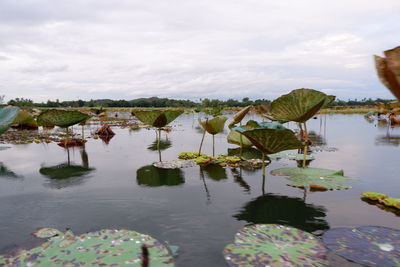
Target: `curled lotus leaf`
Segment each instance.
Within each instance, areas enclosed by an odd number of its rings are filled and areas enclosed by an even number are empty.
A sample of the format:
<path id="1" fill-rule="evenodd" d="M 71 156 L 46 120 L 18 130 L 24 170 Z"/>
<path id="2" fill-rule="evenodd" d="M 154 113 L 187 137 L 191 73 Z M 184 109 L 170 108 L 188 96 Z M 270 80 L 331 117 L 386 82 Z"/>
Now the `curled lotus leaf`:
<path id="1" fill-rule="evenodd" d="M 252 108 L 252 106 L 250 105 L 248 106 L 243 108 L 233 116 L 233 121 L 228 125 L 231 126 L 232 126 L 242 121 L 243 119 L 246 115 Z"/>
<path id="2" fill-rule="evenodd" d="M 233 144 L 244 147 L 249 147 L 253 146 L 252 142 L 242 134 L 237 131 L 233 130 L 231 130 L 227 137 L 227 139 L 228 143 Z"/>
<path id="3" fill-rule="evenodd" d="M 78 111 L 72 110 L 62 110 L 53 109 L 42 112 L 37 118 L 37 123 L 42 126 L 58 126 L 64 128 L 68 127 L 81 122 L 88 120 L 90 117 L 89 115 Z"/>
<path id="4" fill-rule="evenodd" d="M 0 134 L 2 134 L 7 131 L 13 122 L 16 117 L 17 117 L 19 112 L 19 108 L 17 107 L 8 107 L 4 108 L 1 108 L 0 111 Z"/>
<path id="5" fill-rule="evenodd" d="M 286 121 L 305 122 L 317 113 L 321 108 L 327 100 L 327 95 L 319 91 L 311 89 L 298 89 L 292 91 L 288 94 L 283 95 L 272 102 L 270 108 L 269 113 L 275 120 L 282 121 Z"/>
<path id="6" fill-rule="evenodd" d="M 329 190 L 342 190 L 351 188 L 351 186 L 344 185 L 342 182 L 349 182 L 354 180 L 345 176 L 342 170 L 337 171 L 333 170 L 316 168 L 279 168 L 281 169 L 276 169 L 270 172 L 272 175 L 283 176 L 289 176 L 287 179 L 292 182 L 287 185 L 300 188 L 309 188 L 312 190 L 322 191 Z"/>
<path id="7" fill-rule="evenodd" d="M 272 154 L 277 153 L 281 151 L 300 148 L 304 145 L 297 139 L 295 135 L 291 130 L 287 129 L 262 129 L 244 130 L 240 127 L 236 127 L 232 129 L 239 131 L 244 135 L 261 151 L 266 154 Z"/>
<path id="8" fill-rule="evenodd" d="M 326 95 L 326 97 L 324 103 L 321 107 L 321 109 L 327 108 L 335 101 L 336 97 L 337 96 L 330 95 Z"/>
<path id="9" fill-rule="evenodd" d="M 145 124 L 158 128 L 164 127 L 170 123 L 174 120 L 184 112 L 183 110 L 164 110 L 166 111 L 158 110 L 144 110 L 140 111 L 134 111 L 133 113 L 135 117 Z"/>
<path id="10" fill-rule="evenodd" d="M 55 229 L 47 228 L 35 233 L 38 237 L 48 238 L 48 241 L 39 246 L 29 250 L 20 250 L 17 255 L 0 255 L 0 266 L 84 266 L 92 266 L 96 265 L 101 266 L 142 266 L 143 257 L 142 248 L 143 244 L 147 249 L 149 254 L 149 266 L 174 266 L 174 260 L 168 249 L 157 240 L 150 236 L 129 230 L 125 230 L 105 229 L 76 236 L 70 231 L 64 233 Z M 58 235 L 49 236 L 53 233 Z"/>
<path id="11" fill-rule="evenodd" d="M 308 266 L 328 266 L 329 264 L 326 258 L 327 250 L 319 239 L 311 234 L 296 228 L 275 224 L 257 224 L 250 226 L 244 227 L 236 234 L 234 243 L 226 246 L 223 252 L 225 259 L 230 266 Z"/>
<path id="12" fill-rule="evenodd" d="M 395 48 L 384 52 L 385 57 L 375 56 L 375 63 L 379 79 L 392 93 L 396 98 L 400 100 L 400 46 Z"/>
<path id="13" fill-rule="evenodd" d="M 224 130 L 224 126 L 226 121 L 228 118 L 224 116 L 220 116 L 213 118 L 214 119 L 204 121 L 204 122 L 199 119 L 199 122 L 200 124 L 206 132 L 207 131 L 209 134 L 214 135 L 220 133 Z"/>
<path id="14" fill-rule="evenodd" d="M 361 226 L 363 227 L 351 228 L 336 228 L 328 230 L 323 234 L 322 239 L 325 245 L 336 254 L 346 259 L 364 266 L 400 266 L 400 230 L 377 226 Z"/>
<path id="15" fill-rule="evenodd" d="M 374 192 L 364 192 L 361 194 L 363 198 L 365 198 L 376 201 L 387 198 L 388 196 L 385 194 Z"/>
<path id="16" fill-rule="evenodd" d="M 13 123 L 14 125 L 32 127 L 37 127 L 38 125 L 36 121 L 33 117 L 34 116 L 30 115 L 28 111 L 24 110 L 20 110 L 17 117 L 14 119 Z"/>

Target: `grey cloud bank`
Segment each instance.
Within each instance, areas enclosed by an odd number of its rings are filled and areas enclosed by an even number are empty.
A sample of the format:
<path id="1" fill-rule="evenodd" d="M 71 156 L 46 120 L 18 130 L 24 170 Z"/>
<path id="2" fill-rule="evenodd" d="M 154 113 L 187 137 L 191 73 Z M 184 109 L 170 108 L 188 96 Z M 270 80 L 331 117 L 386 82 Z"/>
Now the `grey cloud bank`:
<path id="1" fill-rule="evenodd" d="M 0 95 L 6 95 L 7 99 L 23 97 L 39 101 L 54 99 L 66 100 L 99 98 L 130 99 L 141 97 L 158 96 L 183 99 L 216 98 L 274 98 L 295 88 L 312 88 L 336 95 L 341 99 L 368 97 L 392 98 L 376 77 L 372 55 L 400 44 L 400 2 L 396 0 L 370 1 L 353 0 L 332 2 L 316 0 L 302 1 L 265 1 L 259 0 L 237 1 L 213 0 L 195 1 L 171 0 L 167 1 L 77 0 L 62 1 L 58 0 L 0 0 Z"/>

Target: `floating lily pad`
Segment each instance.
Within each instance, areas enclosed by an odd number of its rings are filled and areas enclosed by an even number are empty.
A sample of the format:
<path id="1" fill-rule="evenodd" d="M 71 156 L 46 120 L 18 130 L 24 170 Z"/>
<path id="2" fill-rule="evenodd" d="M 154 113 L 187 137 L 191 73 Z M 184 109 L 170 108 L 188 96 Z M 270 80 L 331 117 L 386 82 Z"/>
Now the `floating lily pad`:
<path id="1" fill-rule="evenodd" d="M 284 158 L 282 159 L 299 160 L 304 160 L 304 154 L 293 153 L 289 153 L 279 152 L 280 153 L 271 154 L 267 156 L 271 159 L 279 159 Z M 306 160 L 313 160 L 315 159 L 313 155 L 309 154 L 306 155 Z"/>
<path id="2" fill-rule="evenodd" d="M 385 206 L 392 207 L 398 209 L 400 209 L 400 199 L 398 198 L 389 197 L 382 199 L 379 201 L 385 205 Z"/>
<path id="3" fill-rule="evenodd" d="M 47 228 L 36 232 L 36 236 L 41 237 L 49 238 L 47 242 L 37 247 L 30 250 L 22 250 L 16 255 L 0 255 L 0 266 L 67 266 L 138 266 L 142 266 L 143 255 L 142 250 L 143 244 L 149 252 L 149 266 L 174 266 L 174 260 L 168 249 L 153 237 L 129 230 L 119 230 L 105 229 L 98 231 L 76 236 L 70 231 L 63 233 L 55 229 Z"/>
<path id="4" fill-rule="evenodd" d="M 213 118 L 214 119 L 204 121 L 204 122 L 199 119 L 199 122 L 200 124 L 203 128 L 206 131 L 210 134 L 213 135 L 217 134 L 223 131 L 225 123 L 228 118 L 224 116 L 220 116 Z"/>
<path id="5" fill-rule="evenodd" d="M 362 193 L 362 195 L 363 198 L 368 198 L 368 199 L 377 201 L 378 200 L 383 199 L 389 197 L 386 195 L 381 193 L 371 192 L 366 192 Z"/>
<path id="6" fill-rule="evenodd" d="M 223 252 L 225 258 L 230 266 L 321 266 L 328 266 L 329 264 L 326 258 L 327 251 L 322 242 L 311 234 L 295 228 L 274 224 L 258 224 L 242 228 L 237 234 L 233 244 L 226 246 Z"/>
<path id="7" fill-rule="evenodd" d="M 153 163 L 153 166 L 158 168 L 165 169 L 175 169 L 186 168 L 196 166 L 196 163 L 192 160 L 172 160 L 170 161 L 164 161 Z"/>
<path id="8" fill-rule="evenodd" d="M 136 175 L 137 184 L 143 186 L 155 187 L 162 186 L 175 186 L 183 184 L 185 181 L 182 171 L 179 169 L 165 169 L 157 168 L 152 165 L 141 167 L 141 168 L 137 170 Z"/>
<path id="9" fill-rule="evenodd" d="M 400 230 L 377 226 L 362 226 L 364 227 L 352 228 L 337 228 L 326 231 L 323 236 L 323 241 L 327 247 L 335 253 L 351 261 L 367 266 L 386 267 L 391 266 L 393 267 L 400 266 Z"/>
<path id="10" fill-rule="evenodd" d="M 37 121 L 39 125 L 44 126 L 57 126 L 65 128 L 84 121 L 88 120 L 90 117 L 89 115 L 78 111 L 72 110 L 60 110 L 53 109 L 42 112 L 37 118 Z"/>
<path id="11" fill-rule="evenodd" d="M 344 174 L 342 170 L 337 171 L 325 169 L 313 168 L 283 168 L 279 169 L 276 169 L 270 172 L 272 175 L 283 176 L 289 176 L 287 179 L 293 183 L 287 185 L 302 188 L 308 188 L 320 191 L 329 190 L 342 190 L 351 188 L 351 186 L 343 185 L 342 182 L 349 182 L 354 180 L 350 178 L 343 176 Z"/>
<path id="12" fill-rule="evenodd" d="M 134 111 L 133 113 L 135 117 L 145 124 L 158 128 L 164 127 L 174 120 L 183 113 L 183 110 L 164 110 L 166 111 L 158 110 L 145 110 L 141 111 Z"/>
<path id="13" fill-rule="evenodd" d="M 7 131 L 13 122 L 16 117 L 17 117 L 19 112 L 19 108 L 17 107 L 8 107 L 6 108 L 1 108 L 0 111 L 0 135 Z"/>
<path id="14" fill-rule="evenodd" d="M 181 152 L 178 156 L 179 159 L 184 159 L 188 160 L 189 159 L 194 159 L 198 157 L 203 155 L 202 153 L 194 152 Z"/>

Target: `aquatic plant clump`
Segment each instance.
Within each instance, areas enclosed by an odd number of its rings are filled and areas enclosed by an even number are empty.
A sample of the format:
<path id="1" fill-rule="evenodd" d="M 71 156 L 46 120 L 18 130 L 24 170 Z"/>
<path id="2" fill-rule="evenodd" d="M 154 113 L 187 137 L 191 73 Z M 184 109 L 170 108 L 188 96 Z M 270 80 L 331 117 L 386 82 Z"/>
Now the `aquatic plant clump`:
<path id="1" fill-rule="evenodd" d="M 258 224 L 245 227 L 238 232 L 235 237 L 234 243 L 226 246 L 223 252 L 225 259 L 230 266 L 324 266 L 328 266 L 328 262 L 326 258 L 327 250 L 319 239 L 315 237 L 311 234 L 301 230 L 294 228 L 276 224 Z"/>
<path id="2" fill-rule="evenodd" d="M 0 255 L 0 266 L 96 266 L 142 266 L 143 261 L 148 261 L 149 266 L 174 266 L 174 260 L 168 249 L 153 237 L 129 230 L 121 230 L 105 229 L 98 231 L 76 236 L 70 231 L 64 233 L 55 229 L 47 228 L 37 230 L 35 236 L 42 238 L 49 238 L 47 242 L 37 247 L 30 250 L 22 250 L 16 255 Z M 148 259 L 143 251 L 148 250 Z"/>
<path id="3" fill-rule="evenodd" d="M 336 254 L 346 259 L 365 266 L 374 266 L 378 267 L 383 266 L 400 266 L 400 230 L 377 226 L 362 226 L 364 227 L 352 228 L 337 228 L 328 230 L 323 234 L 322 239 L 325 245 Z"/>

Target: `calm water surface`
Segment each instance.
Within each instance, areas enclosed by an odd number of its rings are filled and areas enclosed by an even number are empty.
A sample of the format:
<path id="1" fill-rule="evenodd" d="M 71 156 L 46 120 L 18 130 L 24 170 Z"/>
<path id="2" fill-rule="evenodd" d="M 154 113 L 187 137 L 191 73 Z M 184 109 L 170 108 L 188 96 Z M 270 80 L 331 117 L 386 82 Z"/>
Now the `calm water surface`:
<path id="1" fill-rule="evenodd" d="M 400 217 L 359 200 L 360 193 L 366 191 L 382 192 L 395 197 L 400 197 L 400 146 L 400 128 L 390 129 L 375 122 L 368 122 L 360 115 L 328 115 L 309 122 L 308 128 L 323 137 L 327 147 L 338 148 L 335 152 L 317 152 L 310 166 L 335 170 L 344 169 L 345 175 L 358 179 L 350 190 L 307 193 L 305 196 L 303 190 L 289 187 L 286 178 L 268 175 L 263 195 L 261 170 L 251 171 L 214 167 L 203 168 L 195 167 L 178 170 L 159 170 L 150 165 L 160 157 L 155 149 L 155 131 L 146 129 L 136 130 L 113 128 L 116 134 L 107 145 L 100 140 L 90 139 L 84 148 L 69 149 L 70 167 L 67 167 L 68 152 L 54 143 L 46 144 L 11 145 L 11 149 L 0 151 L 0 161 L 13 175 L 3 173 L 0 177 L 0 253 L 7 253 L 17 248 L 37 245 L 40 241 L 30 235 L 38 227 L 70 228 L 77 234 L 105 228 L 126 228 L 150 235 L 158 239 L 180 247 L 179 257 L 175 260 L 178 266 L 227 266 L 221 254 L 224 246 L 232 242 L 235 233 L 243 226 L 256 223 L 276 223 L 285 224 L 319 234 L 330 228 L 348 226 L 375 225 L 400 228 Z M 182 115 L 173 124 L 173 130 L 169 133 L 162 132 L 162 160 L 174 160 L 181 151 L 197 151 L 202 132 L 197 129 L 197 115 Z M 227 149 L 236 147 L 226 143 L 226 133 L 216 135 L 216 154 L 227 153 Z M 268 171 L 283 167 L 296 167 L 296 161 L 282 159 L 275 160 L 267 167 Z M 203 152 L 211 154 L 211 135 L 206 135 Z M 51 176 L 60 178 L 74 176 L 66 179 L 50 179 Z M 334 259 L 337 265 L 343 265 L 340 260 Z M 94 131 L 95 127 L 86 131 Z"/>

